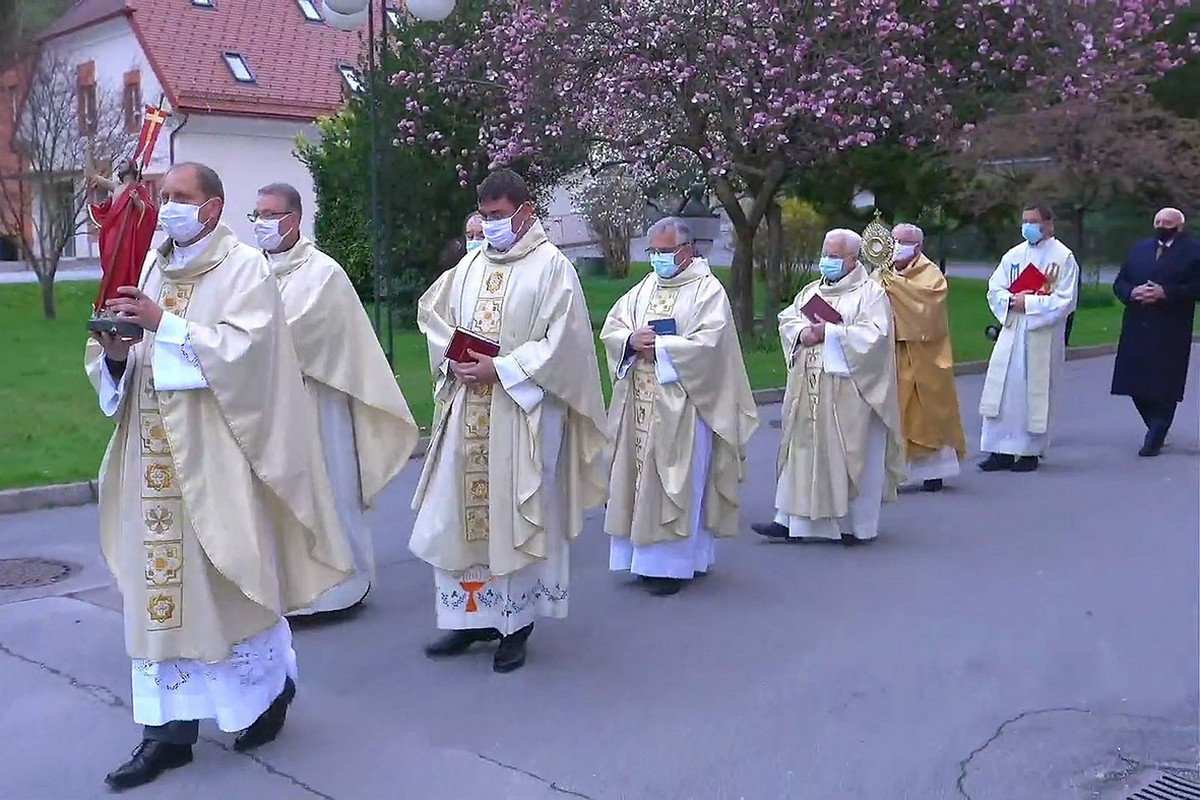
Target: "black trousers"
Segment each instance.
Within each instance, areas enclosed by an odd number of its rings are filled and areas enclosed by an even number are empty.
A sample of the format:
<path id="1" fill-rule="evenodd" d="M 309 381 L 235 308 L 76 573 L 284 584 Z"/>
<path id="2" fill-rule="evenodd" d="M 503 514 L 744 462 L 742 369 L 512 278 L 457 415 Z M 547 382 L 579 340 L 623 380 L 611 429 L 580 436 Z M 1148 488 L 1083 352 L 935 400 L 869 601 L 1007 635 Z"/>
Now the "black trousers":
<path id="1" fill-rule="evenodd" d="M 1133 401 L 1148 430 L 1147 438 L 1149 443 L 1159 446 L 1163 444 L 1173 421 L 1177 405 L 1177 401 L 1132 397 Z"/>
<path id="2" fill-rule="evenodd" d="M 181 721 L 173 721 L 161 726 L 143 726 L 143 739 L 156 741 L 176 745 L 194 745 L 198 740 L 199 722 L 195 720 L 185 720 Z"/>

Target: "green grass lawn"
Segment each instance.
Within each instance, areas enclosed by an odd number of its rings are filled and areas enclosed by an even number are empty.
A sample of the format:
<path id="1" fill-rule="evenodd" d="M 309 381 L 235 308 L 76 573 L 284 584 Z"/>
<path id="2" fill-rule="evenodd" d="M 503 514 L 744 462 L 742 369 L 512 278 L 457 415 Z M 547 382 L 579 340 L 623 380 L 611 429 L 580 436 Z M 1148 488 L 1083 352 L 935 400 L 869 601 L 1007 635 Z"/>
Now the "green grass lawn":
<path id="1" fill-rule="evenodd" d="M 0 285 L 0 326 L 7 340 L 0 361 L 0 407 L 5 410 L 6 420 L 0 427 L 0 489 L 89 479 L 94 478 L 113 424 L 99 412 L 96 398 L 84 374 L 82 361 L 86 322 L 97 285 L 89 282 L 70 282 L 57 285 L 59 320 L 43 321 L 37 285 Z M 956 361 L 986 359 L 991 347 L 982 332 L 990 320 L 984 300 L 985 284 L 981 280 L 953 279 L 950 297 L 950 317 Z M 431 383 L 424 340 L 416 331 L 397 331 L 395 346 L 395 372 L 419 422 L 427 426 L 432 416 Z M 786 379 L 776 336 L 770 335 L 743 342 L 750 379 L 755 389 L 780 387 Z M 1081 309 L 1076 315 L 1073 344 L 1088 345 L 1114 342 L 1119 331 L 1121 308 L 1114 306 Z M 610 305 L 641 276 L 634 276 L 624 281 L 588 277 L 583 283 L 597 332 Z M 605 393 L 610 390 L 605 376 Z"/>

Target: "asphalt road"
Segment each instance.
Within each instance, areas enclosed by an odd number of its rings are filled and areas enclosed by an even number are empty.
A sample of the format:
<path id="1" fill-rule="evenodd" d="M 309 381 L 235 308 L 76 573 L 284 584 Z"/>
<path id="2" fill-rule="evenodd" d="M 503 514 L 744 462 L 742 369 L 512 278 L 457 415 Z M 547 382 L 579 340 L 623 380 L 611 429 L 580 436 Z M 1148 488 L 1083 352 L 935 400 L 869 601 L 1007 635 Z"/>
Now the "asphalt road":
<path id="1" fill-rule="evenodd" d="M 367 607 L 353 619 L 296 630 L 301 673 L 298 698 L 281 739 L 251 757 L 231 752 L 231 738 L 207 726 L 195 763 L 130 796 L 147 798 L 546 799 L 573 796 L 610 800 L 814 798 L 1027 800 L 1125 796 L 1158 765 L 1197 769 L 1198 575 L 1200 568 L 1200 352 L 1194 351 L 1191 389 L 1166 452 L 1158 459 L 1136 458 L 1142 428 L 1128 400 L 1107 395 L 1111 358 L 1068 363 L 1054 450 L 1039 474 L 985 476 L 970 469 L 941 495 L 907 494 L 884 509 L 881 538 L 869 547 L 769 544 L 749 535 L 724 543 L 715 572 L 672 598 L 652 598 L 606 568 L 606 542 L 594 513 L 574 551 L 571 617 L 537 624 L 525 670 L 494 676 L 487 651 L 439 664 L 424 659 L 419 647 L 434 634 L 431 574 L 405 550 L 417 462 L 387 492 L 374 517 L 381 572 Z M 94 506 L 0 517 L 0 558 L 36 555 L 74 560 L 85 569 L 50 590 L 0 591 L 0 797 L 16 800 L 83 799 L 107 796 L 101 778 L 137 744 L 119 614 L 97 551 Z M 770 516 L 777 429 L 765 426 L 756 438 L 743 497 L 746 522 Z M 977 438 L 979 377 L 959 382 L 969 439 Z"/>

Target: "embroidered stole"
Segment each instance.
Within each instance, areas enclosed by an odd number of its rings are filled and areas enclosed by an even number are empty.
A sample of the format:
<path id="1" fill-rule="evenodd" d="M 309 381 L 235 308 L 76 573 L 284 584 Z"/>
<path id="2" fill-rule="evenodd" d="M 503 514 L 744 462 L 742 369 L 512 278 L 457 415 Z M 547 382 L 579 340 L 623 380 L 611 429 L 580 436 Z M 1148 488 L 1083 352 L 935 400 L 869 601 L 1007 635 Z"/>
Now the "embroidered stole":
<path id="1" fill-rule="evenodd" d="M 464 472 L 464 532 L 467 542 L 483 542 L 488 540 L 490 527 L 489 496 L 489 445 L 491 410 L 494 385 L 465 387 L 464 430 L 463 436 Z M 496 342 L 500 339 L 504 300 L 509 285 L 510 265 L 493 265 L 483 260 L 486 271 L 475 304 L 469 329 Z"/>
<path id="2" fill-rule="evenodd" d="M 635 507 L 639 496 L 650 431 L 655 420 L 654 408 L 659 388 L 654 363 L 637 357 L 633 365 L 635 474 L 634 495 Z M 650 297 L 643 323 L 653 319 L 673 317 L 680 289 L 676 287 L 656 286 Z"/>
<path id="3" fill-rule="evenodd" d="M 159 631 L 182 628 L 183 572 L 184 560 L 182 495 L 176 467 L 162 418 L 150 361 L 148 356 L 140 369 L 137 410 L 140 439 L 140 456 L 142 481 L 141 500 L 145 562 L 147 631 Z M 158 304 L 165 310 L 185 318 L 195 284 L 163 281 Z M 150 355 L 153 345 L 151 334 L 142 351 Z"/>

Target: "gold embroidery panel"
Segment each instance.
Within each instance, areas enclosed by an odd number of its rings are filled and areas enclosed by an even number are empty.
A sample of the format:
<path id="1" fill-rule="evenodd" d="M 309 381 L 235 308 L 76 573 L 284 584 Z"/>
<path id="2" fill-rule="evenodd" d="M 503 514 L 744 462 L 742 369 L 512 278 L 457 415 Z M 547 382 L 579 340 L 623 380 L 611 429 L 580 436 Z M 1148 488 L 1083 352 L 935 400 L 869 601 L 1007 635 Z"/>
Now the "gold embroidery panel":
<path id="1" fill-rule="evenodd" d="M 635 472 L 635 503 L 640 490 L 650 431 L 655 420 L 654 407 L 659 388 L 654 363 L 637 358 L 633 367 Z M 645 320 L 673 317 L 679 293 L 679 288 L 655 287 L 647 306 Z"/>
<path id="2" fill-rule="evenodd" d="M 815 347 L 805 348 L 804 357 L 804 389 L 806 397 L 808 415 L 809 419 L 815 421 L 818 413 L 820 380 L 823 369 L 823 361 L 821 351 Z"/>
<path id="3" fill-rule="evenodd" d="M 493 385 L 466 387 L 464 415 L 463 447 L 464 535 L 468 542 L 487 541 L 490 531 L 490 482 L 489 477 L 490 425 Z M 471 317 L 470 329 L 489 339 L 499 342 L 504 301 L 509 282 L 510 267 L 491 265 L 485 262 L 485 272 Z"/>
<path id="4" fill-rule="evenodd" d="M 182 494 L 155 388 L 148 348 L 139 379 L 137 428 L 141 461 L 143 545 L 145 569 L 147 631 L 176 630 L 182 626 L 184 547 L 182 532 Z M 159 294 L 159 304 L 166 311 L 185 318 L 195 285 L 164 282 Z"/>

